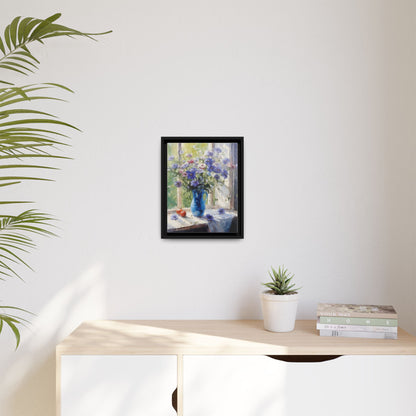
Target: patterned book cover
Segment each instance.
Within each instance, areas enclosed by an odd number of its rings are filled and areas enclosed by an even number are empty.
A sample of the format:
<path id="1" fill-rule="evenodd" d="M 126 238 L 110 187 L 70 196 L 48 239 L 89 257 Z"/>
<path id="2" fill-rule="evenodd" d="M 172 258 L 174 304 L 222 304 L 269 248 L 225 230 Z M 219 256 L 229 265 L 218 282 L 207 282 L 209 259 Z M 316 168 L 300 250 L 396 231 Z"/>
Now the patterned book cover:
<path id="1" fill-rule="evenodd" d="M 348 325 L 326 324 L 322 324 L 318 321 L 316 329 L 320 330 L 324 330 L 349 331 L 361 332 L 359 331 L 369 332 L 394 333 L 397 334 L 398 330 L 397 325 L 396 327 L 382 326 L 376 326 L 354 325 Z"/>
<path id="2" fill-rule="evenodd" d="M 341 304 L 319 303 L 317 311 L 317 316 L 334 317 L 338 316 L 341 317 L 351 317 L 374 318 L 397 319 L 397 314 L 393 306 L 389 305 L 368 305 L 346 304 Z"/>
<path id="3" fill-rule="evenodd" d="M 397 333 L 386 333 L 374 332 L 352 331 L 347 331 L 325 330 L 320 330 L 320 336 L 333 337 L 359 338 L 383 339 L 397 339 Z"/>
<path id="4" fill-rule="evenodd" d="M 366 318 L 350 317 L 328 316 L 320 316 L 317 321 L 321 324 L 344 325 L 351 325 L 372 326 L 393 327 L 397 328 L 398 324 L 398 319 L 373 318 Z"/>

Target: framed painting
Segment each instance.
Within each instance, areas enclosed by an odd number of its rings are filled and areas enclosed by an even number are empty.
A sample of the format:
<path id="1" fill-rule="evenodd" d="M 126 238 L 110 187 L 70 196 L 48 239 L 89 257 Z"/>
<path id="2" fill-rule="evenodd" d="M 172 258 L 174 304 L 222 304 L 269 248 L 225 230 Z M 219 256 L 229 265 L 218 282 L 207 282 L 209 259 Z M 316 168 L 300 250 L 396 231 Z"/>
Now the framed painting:
<path id="1" fill-rule="evenodd" d="M 243 238 L 243 137 L 162 137 L 161 166 L 161 216 L 162 238 Z"/>

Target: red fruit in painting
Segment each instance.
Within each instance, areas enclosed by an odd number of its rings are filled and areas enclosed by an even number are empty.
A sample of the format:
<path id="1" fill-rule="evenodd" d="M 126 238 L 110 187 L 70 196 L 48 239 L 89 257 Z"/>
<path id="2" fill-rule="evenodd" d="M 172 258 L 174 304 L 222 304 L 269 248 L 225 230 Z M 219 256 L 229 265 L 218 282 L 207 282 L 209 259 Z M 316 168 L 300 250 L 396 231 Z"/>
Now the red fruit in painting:
<path id="1" fill-rule="evenodd" d="M 179 216 L 183 210 L 182 209 L 178 209 L 177 211 L 176 209 L 176 212 Z"/>
<path id="2" fill-rule="evenodd" d="M 186 217 L 186 211 L 182 210 L 181 210 L 179 214 L 181 217 Z"/>

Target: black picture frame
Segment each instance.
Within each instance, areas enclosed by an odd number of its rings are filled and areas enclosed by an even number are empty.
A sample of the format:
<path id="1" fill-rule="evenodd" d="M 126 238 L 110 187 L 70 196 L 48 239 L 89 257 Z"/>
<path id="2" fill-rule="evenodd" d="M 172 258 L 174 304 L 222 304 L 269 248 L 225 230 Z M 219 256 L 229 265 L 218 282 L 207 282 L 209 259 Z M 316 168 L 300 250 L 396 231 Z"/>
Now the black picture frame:
<path id="1" fill-rule="evenodd" d="M 218 137 L 204 136 L 190 137 L 189 136 L 161 137 L 161 239 L 244 239 L 244 144 L 244 138 L 240 136 L 224 136 Z M 235 164 L 231 163 L 233 182 L 233 193 L 231 205 L 233 209 L 227 209 L 226 215 L 233 215 L 229 229 L 227 232 L 220 231 L 210 232 L 211 224 L 201 224 L 185 227 L 172 229 L 171 224 L 171 218 L 175 216 L 175 209 L 168 210 L 168 145 L 172 143 L 184 144 L 191 143 L 201 143 L 214 144 L 234 143 L 237 145 L 232 147 Z M 202 217 L 194 217 L 189 209 L 184 209 L 190 214 L 185 218 L 178 218 L 178 223 L 184 219 L 191 221 L 192 218 L 199 219 L 203 222 L 209 215 Z"/>

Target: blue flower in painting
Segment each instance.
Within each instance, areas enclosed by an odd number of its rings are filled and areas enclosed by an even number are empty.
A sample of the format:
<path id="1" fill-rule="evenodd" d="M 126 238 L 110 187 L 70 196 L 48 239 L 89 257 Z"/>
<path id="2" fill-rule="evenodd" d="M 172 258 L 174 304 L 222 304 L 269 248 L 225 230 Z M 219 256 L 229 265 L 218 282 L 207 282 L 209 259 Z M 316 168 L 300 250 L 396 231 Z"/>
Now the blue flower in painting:
<path id="1" fill-rule="evenodd" d="M 222 163 L 225 165 L 229 163 L 230 161 L 230 159 L 228 158 L 224 158 L 226 159 L 223 159 Z"/>
<path id="2" fill-rule="evenodd" d="M 222 152 L 223 151 L 219 148 L 217 147 L 214 149 L 218 154 Z"/>
<path id="3" fill-rule="evenodd" d="M 218 174 L 222 172 L 221 168 L 217 166 L 214 166 L 213 169 L 214 172 Z"/>
<path id="4" fill-rule="evenodd" d="M 210 214 L 206 214 L 205 218 L 209 221 L 213 221 L 214 219 L 214 217 Z"/>
<path id="5" fill-rule="evenodd" d="M 180 187 L 182 186 L 182 182 L 180 181 L 175 181 L 174 185 L 179 188 Z"/>
<path id="6" fill-rule="evenodd" d="M 171 215 L 170 219 L 173 220 L 178 220 L 179 219 L 178 215 L 174 214 L 172 215 Z"/>
<path id="7" fill-rule="evenodd" d="M 224 169 L 221 174 L 224 178 L 225 179 L 227 179 L 228 175 L 228 174 L 227 170 Z"/>
<path id="8" fill-rule="evenodd" d="M 213 156 L 213 152 L 211 151 L 206 151 L 205 154 L 205 156 L 212 157 Z"/>
<path id="9" fill-rule="evenodd" d="M 177 169 L 178 168 L 178 164 L 177 163 L 173 163 L 175 164 L 172 164 L 172 169 Z"/>
<path id="10" fill-rule="evenodd" d="M 210 166 L 214 164 L 214 160 L 211 158 L 206 158 L 205 160 L 205 164 L 208 166 Z"/>
<path id="11" fill-rule="evenodd" d="M 169 156 L 168 159 L 170 161 L 174 160 L 174 156 Z"/>
<path id="12" fill-rule="evenodd" d="M 193 168 L 191 169 L 187 171 L 186 172 L 188 181 L 189 180 L 195 179 L 195 177 L 196 170 L 197 169 Z"/>
<path id="13" fill-rule="evenodd" d="M 220 208 L 219 210 L 218 208 L 218 213 L 222 215 L 225 214 L 225 209 L 224 208 Z"/>
<path id="14" fill-rule="evenodd" d="M 221 179 L 220 178 L 220 175 L 216 174 L 215 174 L 214 178 L 217 180 Z"/>
<path id="15" fill-rule="evenodd" d="M 181 165 L 181 169 L 186 169 L 189 165 L 189 163 L 185 162 L 185 163 Z"/>
<path id="16" fill-rule="evenodd" d="M 197 187 L 199 184 L 200 183 L 196 180 L 194 180 L 191 182 L 191 186 L 193 187 Z"/>

